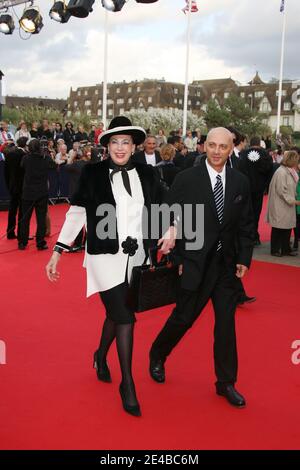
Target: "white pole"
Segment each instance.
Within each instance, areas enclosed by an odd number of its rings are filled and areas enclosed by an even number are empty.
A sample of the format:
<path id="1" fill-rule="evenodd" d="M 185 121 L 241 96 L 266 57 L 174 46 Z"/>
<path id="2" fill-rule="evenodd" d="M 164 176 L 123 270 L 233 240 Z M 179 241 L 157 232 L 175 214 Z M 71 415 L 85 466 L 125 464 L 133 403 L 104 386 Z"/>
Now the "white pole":
<path id="1" fill-rule="evenodd" d="M 277 127 L 276 136 L 278 137 L 280 133 L 281 110 L 282 100 L 282 93 L 283 75 L 284 57 L 285 47 L 285 43 L 286 21 L 286 3 L 288 2 L 285 2 L 285 7 L 283 13 L 283 27 L 282 36 L 281 53 L 280 72 L 279 85 L 278 106 L 277 123 Z"/>
<path id="2" fill-rule="evenodd" d="M 187 23 L 187 35 L 186 56 L 186 66 L 185 83 L 184 98 L 183 119 L 183 136 L 187 135 L 186 134 L 187 128 L 187 119 L 188 97 L 188 92 L 189 70 L 189 65 L 190 45 L 190 41 L 191 19 L 191 12 L 192 0 L 189 0 L 188 20 Z"/>
<path id="3" fill-rule="evenodd" d="M 108 52 L 108 12 L 105 8 L 105 18 L 104 39 L 104 63 L 103 84 L 103 89 L 102 110 L 102 120 L 104 125 L 104 129 L 107 129 L 107 74 Z"/>

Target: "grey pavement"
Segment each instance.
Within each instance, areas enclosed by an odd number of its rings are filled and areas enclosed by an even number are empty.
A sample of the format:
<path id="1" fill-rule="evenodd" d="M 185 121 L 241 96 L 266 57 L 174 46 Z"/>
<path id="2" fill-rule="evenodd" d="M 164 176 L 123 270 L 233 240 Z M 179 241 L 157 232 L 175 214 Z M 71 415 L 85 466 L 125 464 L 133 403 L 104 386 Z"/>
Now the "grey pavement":
<path id="1" fill-rule="evenodd" d="M 270 242 L 263 242 L 261 245 L 254 248 L 253 259 L 256 260 L 270 263 L 274 264 L 278 264 L 287 265 L 295 267 L 300 267 L 300 245 L 299 248 L 299 252 L 298 256 L 289 256 L 277 257 L 271 256 L 270 251 Z"/>

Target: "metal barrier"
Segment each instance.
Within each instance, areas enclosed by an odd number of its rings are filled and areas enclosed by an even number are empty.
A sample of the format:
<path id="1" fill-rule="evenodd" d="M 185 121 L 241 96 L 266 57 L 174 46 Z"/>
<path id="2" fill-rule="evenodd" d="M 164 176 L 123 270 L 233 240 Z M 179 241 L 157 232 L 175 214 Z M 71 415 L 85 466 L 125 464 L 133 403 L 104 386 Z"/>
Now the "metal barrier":
<path id="1" fill-rule="evenodd" d="M 49 171 L 48 182 L 49 180 L 49 199 L 50 203 L 54 204 L 59 201 L 64 200 L 69 202 L 69 174 L 63 165 Z M 10 196 L 8 190 L 6 186 L 4 175 L 4 162 L 0 160 L 0 205 L 5 205 L 9 202 Z"/>

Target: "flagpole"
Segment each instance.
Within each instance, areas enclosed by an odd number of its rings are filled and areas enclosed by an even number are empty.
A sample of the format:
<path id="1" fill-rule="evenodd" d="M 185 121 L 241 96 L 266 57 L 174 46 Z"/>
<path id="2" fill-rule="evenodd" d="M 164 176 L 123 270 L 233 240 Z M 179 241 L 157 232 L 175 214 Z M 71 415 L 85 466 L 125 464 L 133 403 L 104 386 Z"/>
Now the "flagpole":
<path id="1" fill-rule="evenodd" d="M 192 0 L 189 0 L 188 18 L 187 21 L 187 34 L 186 55 L 186 66 L 185 81 L 184 98 L 183 119 L 183 136 L 187 135 L 186 134 L 187 128 L 187 115 L 188 101 L 189 69 L 189 65 L 190 47 L 190 43 L 191 21 L 191 12 Z"/>
<path id="2" fill-rule="evenodd" d="M 282 94 L 283 76 L 284 56 L 285 48 L 285 44 L 286 22 L 286 3 L 288 2 L 285 2 L 283 13 L 283 22 L 282 39 L 281 50 L 280 71 L 279 84 L 278 105 L 277 123 L 277 127 L 276 136 L 278 137 L 280 134 L 281 109 L 282 103 Z"/>
<path id="3" fill-rule="evenodd" d="M 103 88 L 102 109 L 102 120 L 104 125 L 104 129 L 107 129 L 107 78 L 108 46 L 108 12 L 105 8 L 105 18 L 104 39 L 104 62 L 103 83 Z"/>

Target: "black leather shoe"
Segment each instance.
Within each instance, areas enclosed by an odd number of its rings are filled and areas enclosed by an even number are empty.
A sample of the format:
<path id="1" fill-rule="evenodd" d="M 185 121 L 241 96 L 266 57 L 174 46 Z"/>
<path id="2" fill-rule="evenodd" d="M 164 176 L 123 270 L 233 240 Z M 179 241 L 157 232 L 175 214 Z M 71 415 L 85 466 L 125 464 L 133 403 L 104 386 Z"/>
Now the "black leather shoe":
<path id="1" fill-rule="evenodd" d="M 280 257 L 282 257 L 282 254 L 279 252 L 271 252 L 271 256 Z"/>
<path id="2" fill-rule="evenodd" d="M 238 392 L 237 391 L 232 384 L 218 384 L 217 382 L 216 387 L 216 391 L 217 395 L 224 396 L 230 404 L 236 407 L 242 408 L 246 406 L 246 402 L 243 396 Z"/>
<path id="3" fill-rule="evenodd" d="M 101 382 L 111 383 L 112 381 L 110 372 L 106 362 L 100 366 L 100 363 L 98 359 L 97 352 L 99 351 L 95 351 L 93 359 L 93 366 L 96 370 L 98 380 L 103 381 Z"/>
<path id="4" fill-rule="evenodd" d="M 25 250 L 27 245 L 24 244 L 20 242 L 18 245 L 18 249 L 21 250 Z"/>
<path id="5" fill-rule="evenodd" d="M 48 245 L 46 244 L 42 245 L 38 245 L 37 247 L 37 250 L 42 251 L 43 250 L 47 250 L 48 249 Z"/>
<path id="6" fill-rule="evenodd" d="M 8 232 L 7 237 L 8 240 L 17 239 L 17 235 L 16 237 L 15 233 L 9 233 Z"/>
<path id="7" fill-rule="evenodd" d="M 251 303 L 256 301 L 256 297 L 250 297 L 246 295 L 242 296 L 241 296 L 238 302 L 238 305 L 241 305 L 245 303 Z"/>
<path id="8" fill-rule="evenodd" d="M 150 374 L 154 381 L 155 381 L 159 383 L 164 383 L 165 381 L 165 370 L 164 363 L 161 359 L 156 360 L 150 357 L 150 363 L 149 370 Z"/>
<path id="9" fill-rule="evenodd" d="M 138 401 L 136 405 L 130 405 L 126 402 L 126 398 L 125 393 L 123 388 L 123 384 L 121 383 L 119 387 L 119 391 L 121 396 L 123 407 L 125 411 L 133 416 L 138 417 L 142 416 L 141 415 L 141 412 L 139 402 L 138 404 Z"/>

